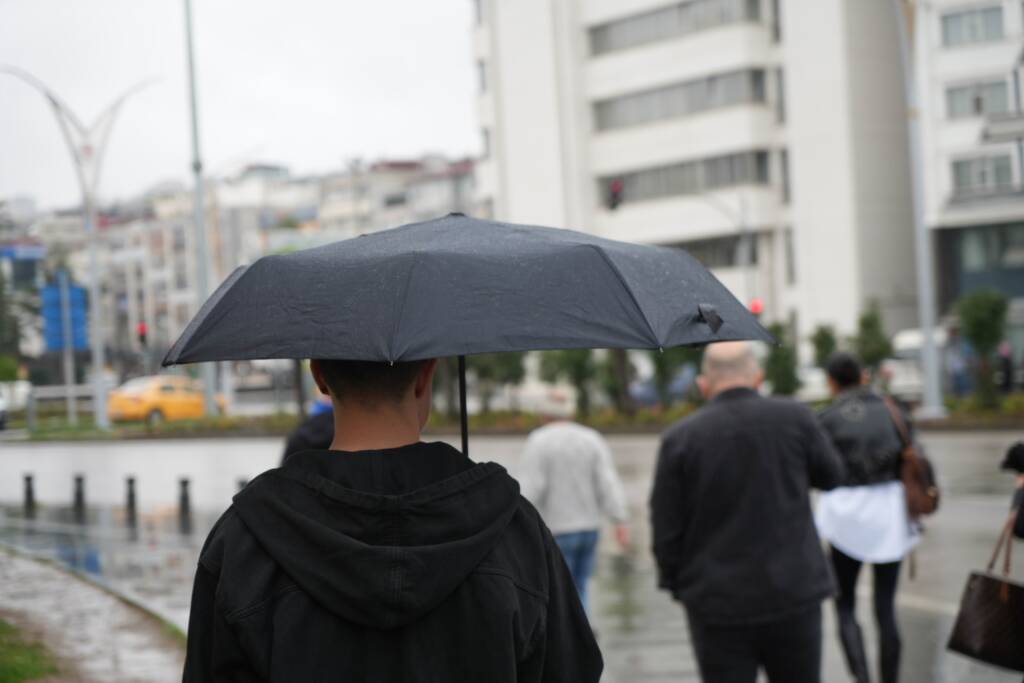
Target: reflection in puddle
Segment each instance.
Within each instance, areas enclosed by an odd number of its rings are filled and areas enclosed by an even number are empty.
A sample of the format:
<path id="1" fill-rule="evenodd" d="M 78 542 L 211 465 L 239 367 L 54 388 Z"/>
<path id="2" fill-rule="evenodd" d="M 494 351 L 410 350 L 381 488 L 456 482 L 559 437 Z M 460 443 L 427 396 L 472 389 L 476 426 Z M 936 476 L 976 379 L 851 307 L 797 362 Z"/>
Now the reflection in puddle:
<path id="1" fill-rule="evenodd" d="M 180 628 L 186 628 L 192 581 L 202 540 L 215 521 L 212 515 L 197 515 L 187 506 L 159 509 L 147 514 L 140 514 L 129 505 L 123 508 L 101 507 L 35 508 L 31 517 L 26 517 L 24 508 L 0 508 L 0 541 L 28 554 L 56 562 L 143 604 Z M 187 504 L 187 489 L 183 487 L 183 502 Z"/>

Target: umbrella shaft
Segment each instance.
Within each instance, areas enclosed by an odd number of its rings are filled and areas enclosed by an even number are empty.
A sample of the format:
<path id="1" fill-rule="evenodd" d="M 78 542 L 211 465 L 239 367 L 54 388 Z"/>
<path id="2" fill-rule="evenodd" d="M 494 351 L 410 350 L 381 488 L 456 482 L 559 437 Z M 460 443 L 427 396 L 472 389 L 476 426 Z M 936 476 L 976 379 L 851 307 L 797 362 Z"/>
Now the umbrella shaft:
<path id="1" fill-rule="evenodd" d="M 458 362 L 459 390 L 462 449 L 463 454 L 468 458 L 469 454 L 468 447 L 468 424 L 467 401 L 466 378 L 466 360 L 464 355 L 458 355 Z"/>

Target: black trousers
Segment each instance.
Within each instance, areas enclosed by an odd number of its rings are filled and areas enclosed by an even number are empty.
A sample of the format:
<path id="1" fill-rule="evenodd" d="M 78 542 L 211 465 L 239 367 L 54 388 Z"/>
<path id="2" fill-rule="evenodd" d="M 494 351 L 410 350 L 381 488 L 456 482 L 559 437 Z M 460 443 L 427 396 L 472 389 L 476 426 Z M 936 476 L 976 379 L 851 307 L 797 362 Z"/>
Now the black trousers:
<path id="1" fill-rule="evenodd" d="M 882 683 L 897 683 L 899 676 L 901 649 L 901 640 L 896 619 L 895 602 L 901 563 L 897 562 L 873 565 L 873 600 L 879 640 L 879 677 Z M 839 590 L 836 605 L 840 638 L 849 667 L 856 680 L 869 681 L 868 669 L 859 625 L 856 621 L 856 585 L 862 562 L 850 557 L 832 546 L 831 558 Z"/>
<path id="2" fill-rule="evenodd" d="M 725 626 L 708 624 L 688 614 L 692 642 L 704 683 L 755 683 L 759 669 L 763 668 L 772 683 L 821 683 L 822 619 L 820 604 L 814 607 L 783 619 L 750 625 L 733 625 Z"/>

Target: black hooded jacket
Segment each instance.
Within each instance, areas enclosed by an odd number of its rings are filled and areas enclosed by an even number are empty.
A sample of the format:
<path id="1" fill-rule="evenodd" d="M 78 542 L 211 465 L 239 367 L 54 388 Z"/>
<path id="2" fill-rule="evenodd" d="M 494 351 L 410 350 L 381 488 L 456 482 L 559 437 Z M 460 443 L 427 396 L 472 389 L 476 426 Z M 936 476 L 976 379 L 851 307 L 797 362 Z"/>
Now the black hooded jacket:
<path id="1" fill-rule="evenodd" d="M 282 468 L 266 472 L 241 491 L 213 529 L 199 558 L 190 617 L 184 681 L 289 681 L 443 682 L 598 681 L 602 668 L 601 657 L 561 555 L 535 509 L 519 495 L 517 483 L 496 463 L 475 464 L 444 443 L 421 443 L 395 449 L 358 452 L 307 451 L 293 455 Z"/>

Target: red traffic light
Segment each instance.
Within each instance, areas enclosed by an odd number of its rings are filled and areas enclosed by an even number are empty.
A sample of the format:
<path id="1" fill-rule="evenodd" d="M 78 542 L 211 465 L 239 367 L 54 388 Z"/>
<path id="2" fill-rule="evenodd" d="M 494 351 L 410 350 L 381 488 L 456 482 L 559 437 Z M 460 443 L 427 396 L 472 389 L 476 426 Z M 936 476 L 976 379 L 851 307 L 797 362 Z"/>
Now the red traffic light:
<path id="1" fill-rule="evenodd" d="M 761 298 L 756 297 L 751 300 L 749 307 L 750 312 L 755 315 L 760 315 L 763 311 L 763 302 Z"/>

